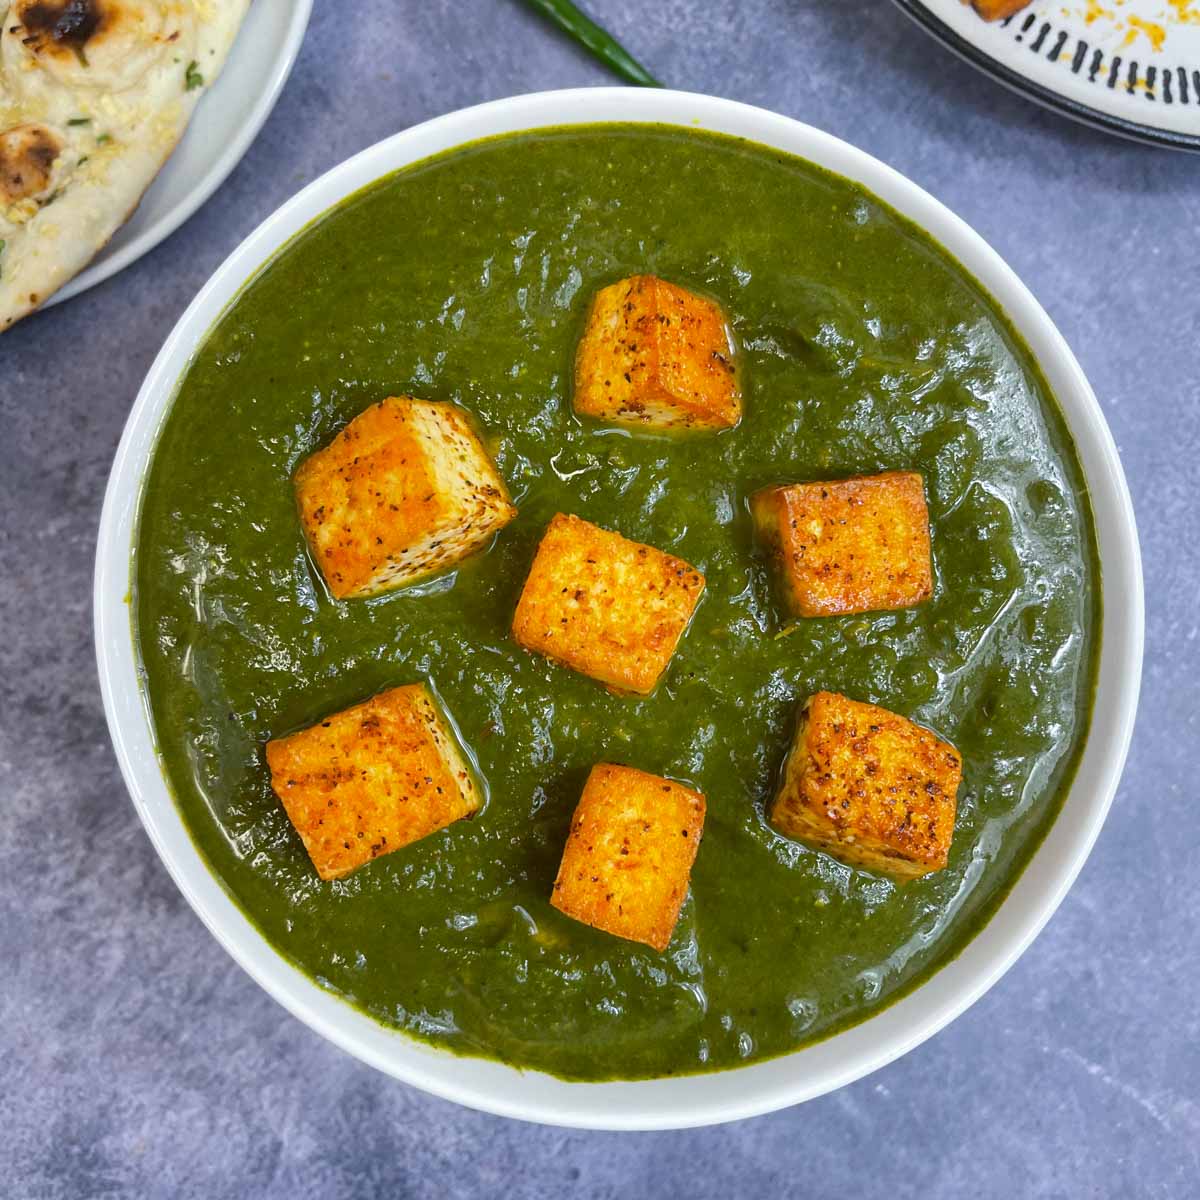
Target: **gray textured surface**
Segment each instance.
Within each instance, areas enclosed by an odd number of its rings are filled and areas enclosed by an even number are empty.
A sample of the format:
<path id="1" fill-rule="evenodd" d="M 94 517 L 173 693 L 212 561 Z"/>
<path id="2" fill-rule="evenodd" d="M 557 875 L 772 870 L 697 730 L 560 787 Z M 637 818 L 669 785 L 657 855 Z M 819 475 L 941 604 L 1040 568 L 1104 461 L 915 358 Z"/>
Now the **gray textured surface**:
<path id="1" fill-rule="evenodd" d="M 670 83 L 774 107 L 841 135 L 906 172 L 965 217 L 1001 251 L 1047 307 L 1088 371 L 1120 444 L 1138 510 L 1147 577 L 1148 653 L 1137 738 L 1115 809 L 1079 882 L 1034 948 L 983 1001 L 937 1038 L 875 1076 L 802 1108 L 719 1130 L 635 1136 L 568 1133 L 504 1122 L 429 1099 L 354 1062 L 284 1013 L 236 968 L 175 892 L 126 800 L 104 729 L 90 642 L 90 562 L 103 485 L 124 418 L 151 357 L 198 286 L 249 229 L 316 173 L 390 132 L 458 106 L 528 90 L 608 80 L 510 0 L 356 0 L 352 6 L 323 0 L 281 105 L 228 183 L 180 233 L 110 283 L 18 327 L 0 340 L 0 630 L 0 954 L 6 967 L 0 993 L 0 1192 L 15 1197 L 113 1196 L 541 1196 L 566 1186 L 576 1196 L 948 1196 L 1193 1196 L 1200 1194 L 1199 801 L 1195 780 L 1200 690 L 1200 505 L 1200 402 L 1195 303 L 1200 266 L 1200 160 L 1114 141 L 1031 107 L 949 58 L 883 0 L 592 0 L 592 6 Z"/>

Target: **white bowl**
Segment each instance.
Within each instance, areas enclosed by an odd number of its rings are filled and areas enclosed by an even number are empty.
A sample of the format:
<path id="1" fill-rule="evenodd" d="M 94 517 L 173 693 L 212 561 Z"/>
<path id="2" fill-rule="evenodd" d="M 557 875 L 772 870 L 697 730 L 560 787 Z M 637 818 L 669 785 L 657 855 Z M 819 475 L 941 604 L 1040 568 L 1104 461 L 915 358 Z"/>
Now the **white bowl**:
<path id="1" fill-rule="evenodd" d="M 365 150 L 308 186 L 254 231 L 210 279 L 169 336 L 139 393 L 117 453 L 102 514 L 95 579 L 95 631 L 104 704 L 120 765 L 142 821 L 173 878 L 208 928 L 255 980 L 306 1024 L 369 1064 L 436 1095 L 498 1114 L 561 1125 L 613 1129 L 677 1128 L 749 1117 L 818 1096 L 873 1071 L 922 1042 L 978 999 L 1022 953 L 1055 910 L 1087 857 L 1116 789 L 1130 739 L 1139 687 L 1143 634 L 1143 601 L 1139 551 L 1131 502 L 1111 434 L 1082 370 L 1045 312 L 997 254 L 961 220 L 897 172 L 834 137 L 779 115 L 724 100 L 670 91 L 607 88 L 543 93 L 490 103 L 426 122 Z M 996 297 L 1034 352 L 1069 422 L 1092 494 L 1103 571 L 1104 625 L 1093 725 L 1078 772 L 1060 816 L 994 918 L 959 955 L 912 993 L 855 1028 L 781 1058 L 713 1074 L 637 1082 L 574 1083 L 480 1059 L 460 1058 L 383 1027 L 323 989 L 276 953 L 211 875 L 185 829 L 160 769 L 137 666 L 129 609 L 130 571 L 139 495 L 155 439 L 182 372 L 207 331 L 244 282 L 287 240 L 344 197 L 401 166 L 482 137 L 544 126 L 610 121 L 668 123 L 740 136 L 793 153 L 860 183 L 929 232 Z"/>

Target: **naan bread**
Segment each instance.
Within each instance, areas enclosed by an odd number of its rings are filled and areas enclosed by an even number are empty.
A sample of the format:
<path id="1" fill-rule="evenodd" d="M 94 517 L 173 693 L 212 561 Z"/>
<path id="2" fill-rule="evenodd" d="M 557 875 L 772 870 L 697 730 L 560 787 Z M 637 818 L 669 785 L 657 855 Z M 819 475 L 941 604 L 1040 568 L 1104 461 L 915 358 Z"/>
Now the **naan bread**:
<path id="1" fill-rule="evenodd" d="M 0 333 L 35 308 L 86 265 L 130 215 L 179 140 L 200 97 L 219 72 L 246 12 L 249 0 L 0 0 L 0 305 Z"/>

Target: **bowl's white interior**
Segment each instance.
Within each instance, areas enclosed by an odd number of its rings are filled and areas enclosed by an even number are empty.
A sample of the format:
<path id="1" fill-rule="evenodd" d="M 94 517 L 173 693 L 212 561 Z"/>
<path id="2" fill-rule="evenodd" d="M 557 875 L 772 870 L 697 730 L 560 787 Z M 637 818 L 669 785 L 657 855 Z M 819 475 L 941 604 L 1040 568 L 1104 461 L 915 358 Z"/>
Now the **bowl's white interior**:
<path id="1" fill-rule="evenodd" d="M 95 578 L 96 639 L 104 701 L 121 768 L 142 820 L 171 875 L 214 935 L 263 987 L 302 1020 L 359 1058 L 429 1092 L 496 1113 L 559 1124 L 619 1129 L 679 1127 L 747 1117 L 814 1097 L 874 1070 L 921 1042 L 974 1002 L 1024 950 L 1059 904 L 1090 850 L 1116 789 L 1131 733 L 1140 677 L 1143 619 L 1140 563 L 1131 503 L 1111 435 L 1081 369 L 1046 314 L 1007 266 L 970 228 L 910 181 L 837 139 L 786 118 L 732 102 L 675 92 L 612 88 L 531 95 L 464 110 L 403 132 L 363 152 L 314 182 L 261 225 L 226 261 L 192 303 L 166 342 L 142 387 L 118 450 L 104 505 Z M 158 766 L 152 730 L 141 695 L 128 607 L 132 545 L 140 486 L 156 434 L 181 372 L 223 306 L 280 244 L 341 198 L 400 166 L 480 137 L 544 126 L 605 121 L 654 121 L 719 131 L 779 147 L 859 182 L 933 234 L 998 299 L 1037 356 L 1070 424 L 1091 490 L 1103 569 L 1105 623 L 1093 728 L 1074 784 L 1059 820 L 994 918 L 960 955 L 915 992 L 861 1025 L 789 1056 L 723 1073 L 653 1081 L 573 1084 L 488 1061 L 455 1057 L 385 1029 L 324 990 L 277 955 L 212 877 L 187 834 Z"/>

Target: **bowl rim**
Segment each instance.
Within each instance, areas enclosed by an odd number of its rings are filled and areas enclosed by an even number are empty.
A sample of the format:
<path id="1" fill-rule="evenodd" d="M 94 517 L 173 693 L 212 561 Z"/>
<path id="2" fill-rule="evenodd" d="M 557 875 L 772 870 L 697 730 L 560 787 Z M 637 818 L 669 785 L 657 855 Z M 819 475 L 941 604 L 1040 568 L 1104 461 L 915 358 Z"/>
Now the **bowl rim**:
<path id="1" fill-rule="evenodd" d="M 1019 957 L 1053 914 L 1085 861 L 1112 802 L 1131 738 L 1140 683 L 1144 619 L 1140 556 L 1132 504 L 1111 432 L 1078 362 L 1047 314 L 1000 256 L 969 226 L 909 179 L 843 140 L 782 115 L 736 102 L 692 93 L 618 87 L 541 92 L 485 103 L 424 122 L 369 147 L 308 184 L 259 225 L 224 261 L 178 320 L 146 376 L 124 430 L 107 485 L 98 538 L 94 586 L 95 639 L 104 707 L 118 762 L 139 817 L 170 875 L 210 932 L 259 985 L 304 1023 L 362 1061 L 434 1095 L 494 1114 L 560 1126 L 614 1130 L 685 1128 L 746 1118 L 814 1098 L 874 1071 L 923 1042 L 981 997 Z M 131 562 L 144 471 L 181 374 L 221 311 L 277 249 L 320 214 L 381 175 L 483 137 L 542 128 L 608 122 L 657 123 L 730 134 L 798 155 L 859 183 L 921 227 L 960 262 L 998 302 L 1037 358 L 1075 441 L 1096 519 L 1104 615 L 1092 729 L 1062 810 L 1029 863 L 991 919 L 958 955 L 905 997 L 847 1030 L 782 1057 L 714 1073 L 638 1081 L 573 1082 L 483 1059 L 461 1057 L 385 1028 L 320 986 L 274 950 L 218 882 L 187 833 L 161 770 L 133 641 Z"/>

